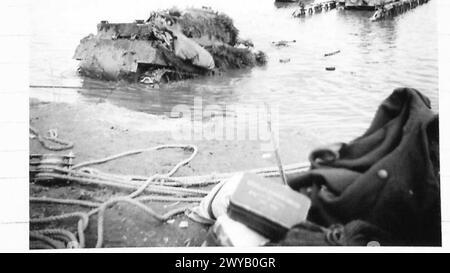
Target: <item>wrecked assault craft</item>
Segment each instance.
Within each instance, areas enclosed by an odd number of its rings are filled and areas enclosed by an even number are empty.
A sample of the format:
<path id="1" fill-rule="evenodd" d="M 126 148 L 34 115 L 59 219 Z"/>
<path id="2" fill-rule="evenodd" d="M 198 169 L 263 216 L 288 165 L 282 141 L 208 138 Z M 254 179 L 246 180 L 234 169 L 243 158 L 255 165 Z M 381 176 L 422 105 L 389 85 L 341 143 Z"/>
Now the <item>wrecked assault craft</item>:
<path id="1" fill-rule="evenodd" d="M 170 81 L 190 78 L 202 75 L 211 75 L 218 71 L 250 67 L 266 64 L 266 57 L 263 52 L 254 50 L 253 45 L 250 41 L 238 39 L 238 32 L 231 19 L 227 15 L 218 13 L 208 8 L 190 9 L 182 11 L 175 9 L 166 10 L 152 13 L 147 21 L 137 20 L 133 23 L 110 23 L 104 20 L 97 25 L 97 35 L 92 34 L 82 39 L 74 54 L 74 59 L 79 60 L 79 70 L 82 75 L 94 78 L 110 80 L 118 80 L 125 79 L 153 85 Z"/>

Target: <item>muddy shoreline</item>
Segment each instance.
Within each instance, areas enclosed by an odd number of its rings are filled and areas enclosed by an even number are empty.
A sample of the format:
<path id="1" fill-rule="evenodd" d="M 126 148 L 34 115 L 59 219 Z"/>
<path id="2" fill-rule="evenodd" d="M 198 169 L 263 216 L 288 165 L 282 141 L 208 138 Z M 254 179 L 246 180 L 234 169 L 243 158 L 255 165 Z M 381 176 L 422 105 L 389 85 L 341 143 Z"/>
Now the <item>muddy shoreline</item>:
<path id="1" fill-rule="evenodd" d="M 62 103 L 40 101 L 35 99 L 30 99 L 30 125 L 44 133 L 49 129 L 57 128 L 59 138 L 72 141 L 76 144 L 72 150 L 76 157 L 75 163 L 104 157 L 133 149 L 146 148 L 164 144 L 180 143 L 174 140 L 168 129 L 160 126 L 147 126 L 161 121 L 159 117 L 137 112 L 128 112 L 124 115 L 123 109 L 110 105 L 106 102 L 93 103 L 89 102 Z M 106 211 L 104 247 L 200 246 L 204 240 L 208 227 L 193 222 L 184 215 L 178 215 L 173 223 L 161 223 L 129 204 L 118 204 Z M 202 140 L 182 144 L 195 144 L 200 150 L 191 163 L 181 168 L 174 176 L 186 176 L 245 170 L 275 165 L 275 158 L 264 156 L 258 141 L 206 141 Z M 156 151 L 142 154 L 110 162 L 96 167 L 103 171 L 120 174 L 150 175 L 167 172 L 179 161 L 188 156 L 182 151 Z M 42 185 L 30 183 L 30 196 L 73 199 L 102 202 L 113 196 L 121 196 L 128 193 L 104 187 L 90 187 L 65 182 L 61 184 Z M 290 130 L 280 130 L 280 148 L 283 162 L 287 164 L 307 161 L 307 154 L 319 143 L 300 131 Z M 88 209 L 70 205 L 38 204 L 30 203 L 30 218 L 56 215 Z M 147 204 L 156 211 L 162 213 L 186 205 L 178 203 L 152 201 Z M 86 247 L 94 247 L 97 233 L 96 216 L 93 216 L 86 231 Z M 45 153 L 68 154 L 69 151 L 54 152 L 46 150 L 38 141 L 30 139 L 30 154 Z M 76 231 L 76 221 L 64 221 L 60 223 L 44 226 L 51 228 L 66 228 L 72 232 Z M 178 226 L 181 221 L 188 221 L 188 228 L 182 228 Z M 117 120 L 114 110 L 127 117 Z M 162 123 L 170 124 L 173 120 L 163 121 Z M 34 225 L 31 229 L 44 227 Z"/>

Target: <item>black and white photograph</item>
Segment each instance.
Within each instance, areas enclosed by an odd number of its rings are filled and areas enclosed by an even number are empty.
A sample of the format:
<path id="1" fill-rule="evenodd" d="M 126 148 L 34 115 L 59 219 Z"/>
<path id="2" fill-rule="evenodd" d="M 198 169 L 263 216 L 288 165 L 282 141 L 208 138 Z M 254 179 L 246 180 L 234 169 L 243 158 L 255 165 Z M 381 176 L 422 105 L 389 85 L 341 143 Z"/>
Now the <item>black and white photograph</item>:
<path id="1" fill-rule="evenodd" d="M 439 110 L 441 95 L 440 57 L 438 16 L 441 0 L 127 0 L 63 0 L 28 1 L 28 44 L 19 46 L 27 51 L 26 114 L 21 141 L 24 145 L 23 178 L 27 250 L 33 252 L 128 248 L 176 249 L 180 251 L 218 249 L 295 249 L 301 247 L 358 247 L 381 249 L 388 247 L 426 247 L 439 248 L 443 246 L 443 200 L 449 197 L 441 193 L 441 146 Z M 183 259 L 179 267 L 196 267 Z M 2 195 L 15 200 L 14 195 L 2 190 Z M 269 268 L 273 260 L 259 261 Z M 2 168 L 7 166 L 8 159 L 2 160 Z"/>

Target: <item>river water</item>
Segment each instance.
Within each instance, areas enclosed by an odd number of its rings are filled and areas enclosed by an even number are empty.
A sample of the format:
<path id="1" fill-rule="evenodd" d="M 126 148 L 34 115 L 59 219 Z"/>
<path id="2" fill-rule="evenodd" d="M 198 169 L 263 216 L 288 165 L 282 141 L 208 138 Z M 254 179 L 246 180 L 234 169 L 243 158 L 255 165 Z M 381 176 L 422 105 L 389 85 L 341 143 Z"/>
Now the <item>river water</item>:
<path id="1" fill-rule="evenodd" d="M 32 7 L 30 85 L 80 86 L 84 88 L 62 89 L 31 88 L 30 97 L 43 100 L 62 101 L 73 103 L 95 103 L 101 101 L 129 110 L 156 115 L 167 115 L 175 105 L 182 104 L 193 105 L 194 97 L 201 97 L 204 105 L 253 105 L 268 102 L 279 106 L 279 120 L 281 128 L 310 131 L 321 141 L 347 140 L 362 133 L 370 121 L 379 103 L 397 87 L 414 87 L 431 98 L 433 108 L 438 112 L 438 50 L 436 12 L 437 1 L 431 1 L 392 19 L 376 22 L 369 21 L 372 12 L 335 10 L 305 18 L 293 18 L 291 15 L 297 4 L 275 4 L 273 0 L 226 0 L 195 1 L 167 0 L 163 1 L 143 0 L 114 1 L 106 0 L 79 1 L 75 0 L 58 1 L 54 0 L 32 1 Z M 172 6 L 185 7 L 209 6 L 232 17 L 243 38 L 250 38 L 258 49 L 263 50 L 268 56 L 268 64 L 264 67 L 238 71 L 219 76 L 174 83 L 154 89 L 138 84 L 103 82 L 80 77 L 76 72 L 77 62 L 72 57 L 79 40 L 90 33 L 96 33 L 96 24 L 103 19 L 112 22 L 131 22 L 137 19 L 146 19 L 151 11 Z M 297 40 L 288 47 L 276 48 L 271 43 L 279 40 Z M 340 50 L 338 54 L 326 58 L 323 54 Z M 96 87 L 113 87 L 115 91 L 101 90 Z M 336 67 L 335 71 L 326 71 L 329 66 Z M 290 62 L 279 62 L 287 58 Z"/>

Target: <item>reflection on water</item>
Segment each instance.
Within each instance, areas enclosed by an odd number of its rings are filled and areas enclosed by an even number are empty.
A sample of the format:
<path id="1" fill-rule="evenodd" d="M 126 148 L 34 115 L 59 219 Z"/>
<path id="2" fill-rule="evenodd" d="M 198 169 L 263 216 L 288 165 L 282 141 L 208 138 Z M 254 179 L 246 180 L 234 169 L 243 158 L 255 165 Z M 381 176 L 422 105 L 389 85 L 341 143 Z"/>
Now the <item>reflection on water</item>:
<path id="1" fill-rule="evenodd" d="M 221 1 L 195 1 L 190 6 L 209 6 L 229 14 L 234 20 L 243 38 L 251 38 L 257 48 L 266 52 L 269 57 L 268 66 L 246 71 L 238 71 L 215 77 L 198 79 L 170 84 L 157 89 L 137 84 L 103 82 L 79 77 L 76 72 L 77 62 L 71 59 L 79 40 L 88 34 L 96 31 L 96 23 L 107 18 L 111 22 L 129 22 L 140 18 L 145 19 L 151 10 L 175 6 L 187 7 L 184 0 L 161 1 L 131 0 L 126 2 L 127 9 L 123 8 L 124 1 L 95 0 L 84 4 L 74 0 L 65 1 L 47 0 L 32 4 L 32 28 L 30 82 L 35 85 L 68 85 L 83 86 L 80 90 L 56 89 L 48 92 L 78 92 L 82 100 L 107 102 L 134 110 L 160 115 L 170 112 L 173 106 L 181 103 L 192 105 L 194 96 L 202 96 L 204 106 L 211 104 L 227 105 L 236 104 L 277 103 L 280 107 L 281 127 L 307 130 L 326 140 L 348 138 L 358 135 L 366 128 L 377 106 L 394 88 L 403 86 L 414 87 L 430 97 L 434 109 L 438 111 L 438 79 L 436 14 L 436 0 L 391 19 L 377 22 L 368 21 L 372 12 L 335 10 L 305 18 L 291 18 L 296 4 L 275 5 L 273 0 Z M 276 48 L 271 43 L 278 40 L 297 40 L 290 47 Z M 326 58 L 323 54 L 339 50 L 339 54 Z M 31 95 L 39 98 L 41 93 L 33 89 Z M 290 58 L 289 63 L 280 63 L 280 59 Z M 326 71 L 325 67 L 335 67 L 336 71 Z M 113 90 L 103 90 L 97 87 L 107 87 Z M 54 8 L 54 14 L 47 16 Z"/>

